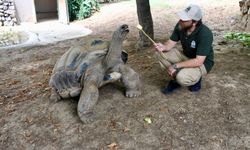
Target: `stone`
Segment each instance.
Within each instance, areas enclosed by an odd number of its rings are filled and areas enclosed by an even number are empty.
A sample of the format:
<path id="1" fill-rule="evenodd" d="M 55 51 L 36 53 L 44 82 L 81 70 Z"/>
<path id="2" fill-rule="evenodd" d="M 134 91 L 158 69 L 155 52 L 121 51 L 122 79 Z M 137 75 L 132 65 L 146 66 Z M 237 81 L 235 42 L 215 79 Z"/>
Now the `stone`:
<path id="1" fill-rule="evenodd" d="M 4 11 L 8 9 L 8 7 L 7 6 L 3 6 L 3 9 Z"/>
<path id="2" fill-rule="evenodd" d="M 14 26 L 14 21 L 12 19 L 9 23 L 10 26 Z"/>
<path id="3" fill-rule="evenodd" d="M 6 10 L 5 13 L 8 14 L 12 15 L 15 14 L 15 10 Z"/>
<path id="4" fill-rule="evenodd" d="M 17 19 L 16 18 L 12 18 L 12 20 L 15 24 L 17 21 Z"/>
<path id="5" fill-rule="evenodd" d="M 9 22 L 8 21 L 4 21 L 4 26 L 9 26 Z"/>
<path id="6" fill-rule="evenodd" d="M 14 6 L 10 6 L 9 5 L 8 10 L 15 10 L 15 7 Z"/>
<path id="7" fill-rule="evenodd" d="M 7 2 L 3 3 L 4 6 L 9 6 L 9 3 L 5 3 Z"/>

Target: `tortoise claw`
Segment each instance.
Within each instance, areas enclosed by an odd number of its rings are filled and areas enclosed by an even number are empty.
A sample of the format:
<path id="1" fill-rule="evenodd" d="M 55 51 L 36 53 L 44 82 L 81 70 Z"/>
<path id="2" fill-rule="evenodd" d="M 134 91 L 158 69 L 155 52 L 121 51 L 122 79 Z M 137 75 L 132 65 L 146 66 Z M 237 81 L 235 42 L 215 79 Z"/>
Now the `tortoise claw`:
<path id="1" fill-rule="evenodd" d="M 127 91 L 126 93 L 126 97 L 132 98 L 137 97 L 139 97 L 141 95 L 141 91 L 136 91 L 138 90 L 134 91 Z"/>
<path id="2" fill-rule="evenodd" d="M 81 121 L 85 124 L 89 124 L 93 122 L 95 120 L 95 116 L 93 112 L 84 113 L 80 113 L 78 110 L 78 116 L 79 116 Z"/>
<path id="3" fill-rule="evenodd" d="M 50 97 L 50 100 L 57 102 L 61 100 L 62 99 L 58 93 L 53 89 L 52 89 Z"/>

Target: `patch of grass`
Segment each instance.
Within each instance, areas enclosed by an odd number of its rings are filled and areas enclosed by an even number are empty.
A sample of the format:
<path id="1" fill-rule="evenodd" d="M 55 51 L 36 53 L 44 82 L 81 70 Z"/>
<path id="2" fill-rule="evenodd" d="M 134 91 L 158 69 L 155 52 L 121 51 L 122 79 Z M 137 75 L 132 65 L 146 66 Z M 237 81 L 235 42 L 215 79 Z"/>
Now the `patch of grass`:
<path id="1" fill-rule="evenodd" d="M 20 33 L 16 31 L 14 31 L 10 29 L 6 29 L 4 30 L 0 30 L 0 47 L 11 45 L 18 44 L 20 41 Z"/>
<path id="2" fill-rule="evenodd" d="M 225 33 L 224 38 L 228 40 L 232 40 L 236 41 L 240 43 L 244 46 L 246 46 L 250 47 L 250 33 L 234 32 L 230 32 L 226 34 Z"/>

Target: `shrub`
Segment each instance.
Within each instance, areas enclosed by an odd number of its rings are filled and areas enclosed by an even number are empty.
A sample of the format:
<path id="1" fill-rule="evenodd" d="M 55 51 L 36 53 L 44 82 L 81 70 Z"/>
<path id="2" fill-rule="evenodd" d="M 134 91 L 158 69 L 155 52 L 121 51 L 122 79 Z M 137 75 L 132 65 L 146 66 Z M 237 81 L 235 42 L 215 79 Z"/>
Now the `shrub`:
<path id="1" fill-rule="evenodd" d="M 227 33 L 225 36 L 224 34 L 224 38 L 228 39 L 229 40 L 234 40 L 241 43 L 245 46 L 246 46 L 250 47 L 250 33 L 243 33 L 239 32 L 233 33 L 235 32 L 231 32 Z"/>
<path id="2" fill-rule="evenodd" d="M 85 18 L 89 17 L 95 12 L 99 10 L 99 4 L 98 0 L 69 0 L 68 3 L 69 13 L 70 21 L 77 20 L 81 20 Z"/>

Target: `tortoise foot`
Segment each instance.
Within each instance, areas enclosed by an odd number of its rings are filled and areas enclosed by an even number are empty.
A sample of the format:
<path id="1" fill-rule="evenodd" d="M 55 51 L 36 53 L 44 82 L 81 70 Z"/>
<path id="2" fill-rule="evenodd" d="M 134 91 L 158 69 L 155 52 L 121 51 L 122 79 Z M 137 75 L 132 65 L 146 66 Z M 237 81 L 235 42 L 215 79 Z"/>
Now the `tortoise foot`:
<path id="1" fill-rule="evenodd" d="M 128 90 L 130 91 L 126 91 L 126 97 L 133 98 L 135 97 L 139 97 L 141 95 L 141 91 L 139 90 Z"/>
<path id="2" fill-rule="evenodd" d="M 80 119 L 84 124 L 88 124 L 92 123 L 95 119 L 95 116 L 93 112 L 84 113 L 80 113 L 78 110 L 78 115 Z"/>

